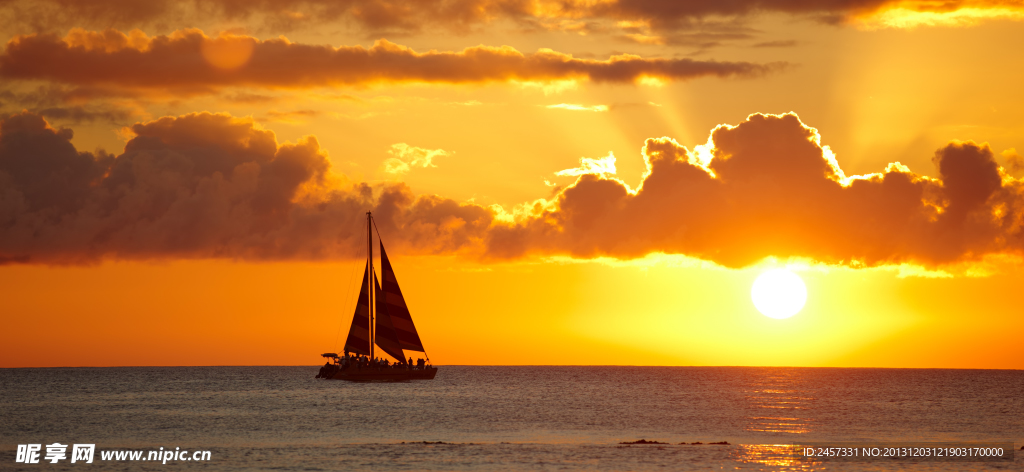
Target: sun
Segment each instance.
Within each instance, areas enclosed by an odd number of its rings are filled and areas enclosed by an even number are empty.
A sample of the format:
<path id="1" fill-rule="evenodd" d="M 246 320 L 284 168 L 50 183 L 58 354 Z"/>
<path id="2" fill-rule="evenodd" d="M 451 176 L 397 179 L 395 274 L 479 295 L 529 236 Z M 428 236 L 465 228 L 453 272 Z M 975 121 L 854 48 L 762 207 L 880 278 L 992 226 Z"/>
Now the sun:
<path id="1" fill-rule="evenodd" d="M 764 272 L 754 281 L 751 291 L 752 302 L 760 313 L 772 318 L 781 319 L 789 318 L 799 312 L 805 304 L 807 296 L 806 286 L 801 278 L 791 271 L 784 269 L 772 269 Z"/>

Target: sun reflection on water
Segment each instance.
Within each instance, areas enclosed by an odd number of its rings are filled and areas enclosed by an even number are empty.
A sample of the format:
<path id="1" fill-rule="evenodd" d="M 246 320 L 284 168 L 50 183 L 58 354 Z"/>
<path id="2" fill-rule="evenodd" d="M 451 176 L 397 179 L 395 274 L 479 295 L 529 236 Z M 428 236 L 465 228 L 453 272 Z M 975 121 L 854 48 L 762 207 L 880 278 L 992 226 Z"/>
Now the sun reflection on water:
<path id="1" fill-rule="evenodd" d="M 754 444 L 744 445 L 739 445 L 738 460 L 747 463 L 754 463 L 774 467 L 778 467 L 782 470 L 790 471 L 813 470 L 821 466 L 821 462 L 800 459 L 798 453 L 799 446 L 787 444 Z"/>
<path id="2" fill-rule="evenodd" d="M 813 431 L 813 419 L 808 415 L 811 404 L 816 399 L 793 387 L 795 382 L 790 372 L 783 371 L 770 373 L 759 382 L 747 393 L 746 398 L 752 413 L 748 418 L 747 431 L 755 432 L 774 433 L 805 434 Z"/>

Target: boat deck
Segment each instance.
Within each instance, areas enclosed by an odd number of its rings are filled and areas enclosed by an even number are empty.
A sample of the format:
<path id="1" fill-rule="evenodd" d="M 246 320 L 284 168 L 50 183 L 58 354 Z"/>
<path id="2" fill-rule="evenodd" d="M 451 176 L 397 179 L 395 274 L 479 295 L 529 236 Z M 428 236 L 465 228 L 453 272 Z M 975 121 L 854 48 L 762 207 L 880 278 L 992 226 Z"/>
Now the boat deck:
<path id="1" fill-rule="evenodd" d="M 372 367 L 366 367 L 360 368 L 351 366 L 346 369 L 340 369 L 324 372 L 322 378 L 336 380 L 361 381 L 394 381 L 417 380 L 428 380 L 434 378 L 438 369 L 435 367 L 427 367 L 423 369 L 414 369 L 387 367 L 376 368 Z"/>

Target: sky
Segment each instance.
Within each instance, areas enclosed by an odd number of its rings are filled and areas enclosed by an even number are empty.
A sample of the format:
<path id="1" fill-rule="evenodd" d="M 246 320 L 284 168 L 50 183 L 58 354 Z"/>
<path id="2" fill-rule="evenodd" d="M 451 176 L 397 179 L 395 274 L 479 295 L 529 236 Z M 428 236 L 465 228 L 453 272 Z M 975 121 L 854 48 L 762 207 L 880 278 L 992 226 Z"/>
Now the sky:
<path id="1" fill-rule="evenodd" d="M 672 1 L 668 0 L 264 0 L 252 1 L 0 0 L 0 299 L 0 367 L 183 365 L 312 365 L 343 348 L 366 258 L 365 213 L 371 210 L 430 360 L 436 364 L 725 365 L 1023 369 L 1020 289 L 1024 279 L 1024 49 L 1016 47 L 1024 24 L 1024 2 L 1017 0 Z M 792 318 L 774 319 L 757 312 L 750 289 L 759 274 L 779 267 L 797 274 L 806 285 L 807 305 Z"/>

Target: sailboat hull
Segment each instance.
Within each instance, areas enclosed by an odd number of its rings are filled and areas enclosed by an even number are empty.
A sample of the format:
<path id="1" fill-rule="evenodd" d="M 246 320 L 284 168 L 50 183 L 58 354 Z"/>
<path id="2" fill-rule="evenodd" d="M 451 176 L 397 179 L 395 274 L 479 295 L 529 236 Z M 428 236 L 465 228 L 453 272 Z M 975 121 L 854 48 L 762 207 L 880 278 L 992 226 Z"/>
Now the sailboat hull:
<path id="1" fill-rule="evenodd" d="M 361 381 L 395 381 L 418 380 L 429 380 L 434 378 L 438 369 L 435 367 L 428 367 L 424 369 L 415 369 L 411 370 L 400 368 L 385 368 L 377 369 L 369 367 L 365 367 L 361 369 L 354 367 L 349 368 L 328 373 L 324 378 L 334 380 Z"/>

